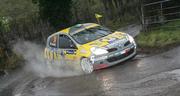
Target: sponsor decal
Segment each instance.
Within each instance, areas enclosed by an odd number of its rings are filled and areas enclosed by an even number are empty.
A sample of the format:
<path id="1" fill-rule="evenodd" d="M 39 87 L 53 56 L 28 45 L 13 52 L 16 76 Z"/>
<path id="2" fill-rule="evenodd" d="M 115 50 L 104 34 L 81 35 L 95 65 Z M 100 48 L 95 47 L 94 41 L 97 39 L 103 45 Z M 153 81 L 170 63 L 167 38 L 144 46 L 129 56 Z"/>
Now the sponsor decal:
<path id="1" fill-rule="evenodd" d="M 92 62 L 93 63 L 97 61 L 104 60 L 108 58 L 108 56 L 101 56 L 99 57 L 91 56 L 90 59 Z"/>
<path id="2" fill-rule="evenodd" d="M 100 42 L 94 42 L 89 45 L 93 46 L 100 45 L 102 43 Z"/>
<path id="3" fill-rule="evenodd" d="M 66 50 L 66 54 L 76 54 L 76 50 Z"/>
<path id="4" fill-rule="evenodd" d="M 87 51 L 83 49 L 79 51 L 83 54 L 86 54 L 87 52 Z"/>
<path id="5" fill-rule="evenodd" d="M 114 40 L 114 42 L 106 46 L 109 48 L 111 48 L 117 46 L 122 47 L 122 44 L 127 40 L 125 39 L 116 39 L 118 40 Z"/>
<path id="6" fill-rule="evenodd" d="M 119 39 L 117 38 L 112 38 L 107 42 L 111 44 L 112 43 L 113 43 Z"/>

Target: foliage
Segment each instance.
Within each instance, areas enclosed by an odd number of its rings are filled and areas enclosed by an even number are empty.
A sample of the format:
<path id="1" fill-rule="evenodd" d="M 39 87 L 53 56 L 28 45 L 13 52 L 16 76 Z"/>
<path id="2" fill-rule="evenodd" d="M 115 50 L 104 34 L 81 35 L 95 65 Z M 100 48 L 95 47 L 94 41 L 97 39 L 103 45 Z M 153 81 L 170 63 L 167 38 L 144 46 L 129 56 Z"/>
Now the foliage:
<path id="1" fill-rule="evenodd" d="M 2 30 L 6 32 L 10 30 L 9 27 L 9 19 L 4 17 L 1 17 L 0 20 L 0 30 Z"/>
<path id="2" fill-rule="evenodd" d="M 54 30 L 47 21 L 42 21 L 38 16 L 38 9 L 37 5 L 32 3 L 31 0 L 1 0 L 0 7 L 1 8 L 0 13 L 0 37 L 1 35 L 0 42 L 0 70 L 12 68 L 16 67 L 19 63 L 16 63 L 21 60 L 18 57 L 12 50 L 13 44 L 18 40 L 27 40 L 36 42 L 41 43 L 41 44 L 46 42 L 46 40 L 47 36 L 51 34 Z"/>
<path id="3" fill-rule="evenodd" d="M 36 14 L 37 14 L 38 10 L 38 6 L 33 4 L 31 1 L 32 0 L 0 0 L 1 4 L 0 2 L 0 17 L 3 17 L 10 18 L 10 19 L 18 21 L 20 19 L 33 16 Z"/>
<path id="4" fill-rule="evenodd" d="M 136 39 L 137 42 L 140 47 L 165 47 L 169 45 L 176 44 L 180 44 L 180 21 L 176 21 L 174 22 L 170 22 L 162 26 L 157 29 L 150 30 L 152 31 L 150 32 L 145 32 L 140 34 Z"/>
<path id="5" fill-rule="evenodd" d="M 101 18 L 101 24 L 112 28 L 115 29 L 120 28 L 118 27 L 123 26 L 126 24 L 134 22 L 140 22 L 140 13 L 141 15 L 140 8 L 140 4 L 141 6 L 140 0 L 73 0 L 73 5 L 71 11 L 72 9 L 73 19 L 70 21 L 74 24 L 75 23 L 94 22 L 97 22 L 94 15 L 96 13 L 103 15 L 103 18 Z M 135 13 L 137 14 L 134 14 Z"/>
<path id="6" fill-rule="evenodd" d="M 0 54 L 0 71 L 7 69 L 5 70 L 12 69 L 16 68 L 16 67 L 21 65 L 21 63 L 20 65 L 21 61 L 23 61 L 23 59 L 20 55 L 19 57 L 18 55 L 14 53 L 8 54 L 6 50 L 3 50 L 1 47 Z"/>
<path id="7" fill-rule="evenodd" d="M 71 10 L 70 12 L 71 6 L 71 2 L 73 1 L 69 0 L 37 0 L 37 2 L 39 6 L 40 13 L 40 17 L 44 20 L 46 20 L 50 22 L 50 24 L 51 24 L 59 30 L 59 28 L 63 28 L 69 26 L 70 23 L 69 22 L 71 19 Z"/>

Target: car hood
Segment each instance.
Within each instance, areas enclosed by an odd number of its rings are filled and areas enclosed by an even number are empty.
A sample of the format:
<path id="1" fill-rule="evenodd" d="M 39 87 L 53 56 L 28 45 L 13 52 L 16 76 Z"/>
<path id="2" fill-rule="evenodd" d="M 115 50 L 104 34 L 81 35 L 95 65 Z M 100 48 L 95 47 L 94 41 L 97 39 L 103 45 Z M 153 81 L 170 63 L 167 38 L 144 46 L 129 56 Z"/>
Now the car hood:
<path id="1" fill-rule="evenodd" d="M 83 46 L 87 48 L 98 47 L 107 47 L 107 46 L 112 44 L 116 42 L 120 42 L 120 40 L 126 39 L 126 33 L 119 32 L 115 32 L 111 34 L 109 34 L 109 35 L 99 39 L 93 41 L 85 44 Z"/>

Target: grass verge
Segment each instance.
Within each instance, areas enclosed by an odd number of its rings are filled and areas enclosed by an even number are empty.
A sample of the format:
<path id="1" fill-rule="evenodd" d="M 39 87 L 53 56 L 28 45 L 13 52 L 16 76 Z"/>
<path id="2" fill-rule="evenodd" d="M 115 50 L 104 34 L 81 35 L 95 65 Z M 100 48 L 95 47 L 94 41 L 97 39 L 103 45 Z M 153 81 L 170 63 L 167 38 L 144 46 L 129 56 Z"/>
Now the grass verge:
<path id="1" fill-rule="evenodd" d="M 140 48 L 148 49 L 151 48 L 156 49 L 158 48 L 167 49 L 172 46 L 176 45 L 180 45 L 180 21 L 176 21 L 168 23 L 167 23 L 157 28 L 152 29 L 150 32 L 142 32 L 135 38 L 137 43 Z"/>

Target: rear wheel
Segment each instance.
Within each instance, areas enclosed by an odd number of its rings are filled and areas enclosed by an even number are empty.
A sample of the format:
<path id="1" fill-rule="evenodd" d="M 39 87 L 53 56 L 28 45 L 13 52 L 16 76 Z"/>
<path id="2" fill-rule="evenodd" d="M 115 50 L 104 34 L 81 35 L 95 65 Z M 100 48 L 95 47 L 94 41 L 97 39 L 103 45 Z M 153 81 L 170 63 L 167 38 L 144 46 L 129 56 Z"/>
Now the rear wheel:
<path id="1" fill-rule="evenodd" d="M 92 73 L 93 71 L 93 66 L 89 59 L 85 58 L 82 58 L 80 63 L 83 71 L 86 73 Z"/>

